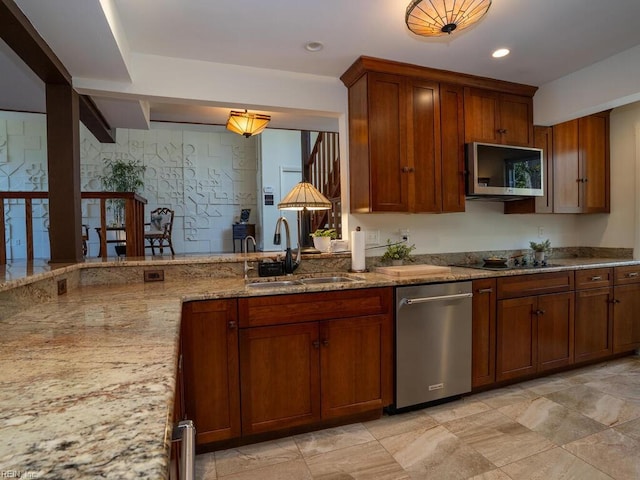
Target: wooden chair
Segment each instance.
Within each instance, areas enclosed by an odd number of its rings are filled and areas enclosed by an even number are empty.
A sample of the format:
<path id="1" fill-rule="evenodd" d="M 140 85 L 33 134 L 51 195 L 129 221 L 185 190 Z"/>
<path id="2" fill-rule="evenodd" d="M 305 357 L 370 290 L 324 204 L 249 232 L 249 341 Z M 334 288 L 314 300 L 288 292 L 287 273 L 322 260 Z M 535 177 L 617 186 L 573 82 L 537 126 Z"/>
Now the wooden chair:
<path id="1" fill-rule="evenodd" d="M 148 244 L 144 248 L 151 248 L 153 256 L 155 254 L 155 248 L 158 247 L 161 255 L 163 254 L 164 247 L 169 246 L 172 255 L 175 255 L 171 237 L 174 214 L 173 210 L 164 207 L 155 209 L 151 213 L 151 222 L 145 224 L 145 233 L 144 237 Z"/>

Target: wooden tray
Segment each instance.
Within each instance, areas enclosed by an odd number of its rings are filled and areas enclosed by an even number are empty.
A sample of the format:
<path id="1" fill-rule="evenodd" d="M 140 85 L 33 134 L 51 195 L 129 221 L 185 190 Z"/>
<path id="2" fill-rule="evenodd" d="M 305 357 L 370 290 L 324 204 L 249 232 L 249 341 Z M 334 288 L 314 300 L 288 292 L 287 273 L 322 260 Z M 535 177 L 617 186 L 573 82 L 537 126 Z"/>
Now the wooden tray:
<path id="1" fill-rule="evenodd" d="M 428 265 L 424 264 L 422 265 L 407 265 L 383 267 L 375 267 L 375 272 L 391 276 L 416 276 L 451 273 L 451 268 L 447 266 Z"/>

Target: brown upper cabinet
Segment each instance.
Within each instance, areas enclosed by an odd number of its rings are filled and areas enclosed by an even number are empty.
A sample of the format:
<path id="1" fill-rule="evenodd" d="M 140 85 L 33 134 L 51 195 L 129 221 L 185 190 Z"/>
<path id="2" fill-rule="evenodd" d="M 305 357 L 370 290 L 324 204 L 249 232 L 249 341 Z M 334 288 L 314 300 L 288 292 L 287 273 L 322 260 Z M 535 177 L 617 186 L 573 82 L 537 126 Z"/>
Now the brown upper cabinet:
<path id="1" fill-rule="evenodd" d="M 367 57 L 361 57 L 340 77 L 349 90 L 349 152 L 351 213 L 387 212 L 464 212 L 465 192 L 464 186 L 465 100 L 465 87 L 498 94 L 497 109 L 504 119 L 507 131 L 520 132 L 523 128 L 516 112 L 524 111 L 517 104 L 527 104 L 525 121 L 532 130 L 531 99 L 537 88 L 518 84 Z"/>
<path id="2" fill-rule="evenodd" d="M 554 213 L 610 213 L 610 199 L 609 120 L 610 110 L 566 122 L 553 126 L 554 178 Z"/>
<path id="3" fill-rule="evenodd" d="M 465 87 L 464 92 L 465 142 L 479 142 L 525 146 L 533 146 L 534 142 L 533 121 L 533 101 L 531 96 L 507 94 L 496 91 L 469 87 Z"/>

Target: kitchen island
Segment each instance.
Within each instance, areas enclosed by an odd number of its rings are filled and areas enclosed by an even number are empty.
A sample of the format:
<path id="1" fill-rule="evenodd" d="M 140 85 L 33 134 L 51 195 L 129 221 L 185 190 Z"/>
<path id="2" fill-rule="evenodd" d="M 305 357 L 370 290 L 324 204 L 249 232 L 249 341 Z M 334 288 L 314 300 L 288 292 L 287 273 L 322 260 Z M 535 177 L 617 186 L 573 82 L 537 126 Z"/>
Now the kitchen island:
<path id="1" fill-rule="evenodd" d="M 35 299 L 44 292 L 34 287 L 30 300 L 23 291 L 15 298 L 25 300 L 24 308 L 6 315 L 0 309 L 0 326 L 4 348 L 0 376 L 0 431 L 6 440 L 0 446 L 0 473 L 33 478 L 168 478 L 170 436 L 173 424 L 173 409 L 182 303 L 186 301 L 333 290 L 443 282 L 547 271 L 639 264 L 629 259 L 578 259 L 554 260 L 555 267 L 524 272 L 495 272 L 453 267 L 451 273 L 397 279 L 374 273 L 357 274 L 359 281 L 347 283 L 298 285 L 284 288 L 249 289 L 240 276 L 230 271 L 246 257 L 238 255 L 200 261 L 218 272 L 230 268 L 225 278 L 191 274 L 168 276 L 164 282 L 143 283 L 140 277 L 136 283 L 113 282 L 114 275 L 127 268 L 158 269 L 181 264 L 187 271 L 196 260 L 164 261 L 120 261 L 71 265 L 52 270 L 45 267 L 38 273 L 15 274 L 0 284 L 4 294 L 47 278 L 53 282 L 66 277 L 70 291 L 40 304 Z"/>

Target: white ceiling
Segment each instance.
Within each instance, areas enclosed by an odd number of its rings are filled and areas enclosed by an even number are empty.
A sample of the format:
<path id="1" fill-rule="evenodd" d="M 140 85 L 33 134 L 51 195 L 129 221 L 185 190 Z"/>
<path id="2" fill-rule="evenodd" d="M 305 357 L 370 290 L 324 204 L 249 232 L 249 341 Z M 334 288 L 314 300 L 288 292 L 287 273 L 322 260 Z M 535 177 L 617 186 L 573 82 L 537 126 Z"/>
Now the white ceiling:
<path id="1" fill-rule="evenodd" d="M 130 60 L 134 54 L 141 54 L 247 66 L 338 78 L 360 54 L 539 86 L 640 44 L 640 0 L 495 0 L 485 18 L 474 27 L 440 38 L 421 38 L 409 32 L 404 22 L 404 13 L 409 0 L 233 0 L 16 0 L 16 2 L 73 76 L 135 85 L 136 76 Z M 141 115 L 141 106 L 149 105 L 151 119 L 203 123 L 223 123 L 230 108 L 224 105 L 195 105 L 168 98 L 140 98 L 104 96 L 95 88 L 92 95 L 112 126 L 124 126 Z M 0 109 L 44 111 L 42 85 L 0 41 Z M 283 126 L 305 124 L 304 112 L 275 112 Z M 491 59 L 490 52 L 499 47 L 508 47 L 512 53 L 504 59 Z M 310 54 L 303 46 L 311 40 L 324 43 L 323 51 Z"/>

